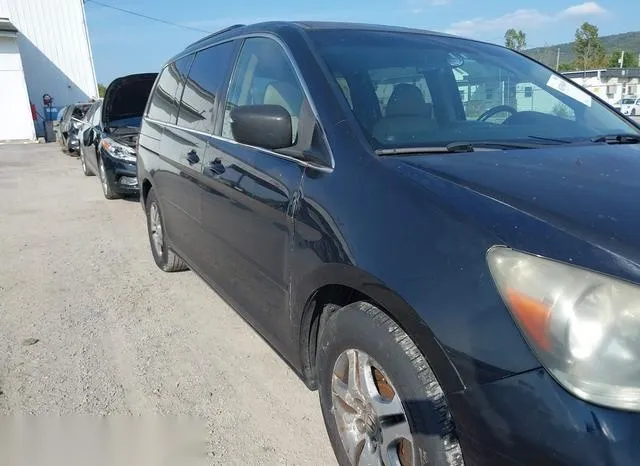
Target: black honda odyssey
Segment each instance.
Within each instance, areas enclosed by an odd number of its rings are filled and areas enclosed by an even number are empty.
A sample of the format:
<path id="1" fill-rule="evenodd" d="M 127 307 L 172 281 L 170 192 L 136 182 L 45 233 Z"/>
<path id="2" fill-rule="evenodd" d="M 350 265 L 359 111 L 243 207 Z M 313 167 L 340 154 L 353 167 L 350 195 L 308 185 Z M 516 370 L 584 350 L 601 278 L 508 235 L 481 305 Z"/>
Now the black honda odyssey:
<path id="1" fill-rule="evenodd" d="M 137 171 L 154 260 L 164 271 L 193 270 L 231 304 L 281 355 L 310 389 L 318 389 L 326 427 L 340 465 L 638 465 L 640 461 L 640 225 L 640 129 L 590 93 L 537 62 L 499 46 L 423 31 L 367 25 L 281 22 L 232 27 L 196 42 L 168 62 L 157 78 L 144 114 L 138 145 Z"/>

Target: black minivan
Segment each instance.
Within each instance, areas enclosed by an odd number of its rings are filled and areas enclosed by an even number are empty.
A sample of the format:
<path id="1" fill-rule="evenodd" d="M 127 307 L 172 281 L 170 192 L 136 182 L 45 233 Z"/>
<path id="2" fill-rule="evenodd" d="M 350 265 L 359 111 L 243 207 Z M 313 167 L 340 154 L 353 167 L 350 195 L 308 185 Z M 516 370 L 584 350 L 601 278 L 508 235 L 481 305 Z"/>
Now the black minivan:
<path id="1" fill-rule="evenodd" d="M 145 112 L 138 145 L 138 176 L 154 260 L 163 271 L 193 270 L 220 293 L 273 347 L 311 389 L 318 389 L 327 431 L 340 465 L 637 465 L 640 458 L 640 214 L 640 129 L 598 98 L 526 56 L 498 46 L 430 32 L 368 25 L 275 22 L 229 28 L 195 43 L 167 63 L 157 79 Z"/>

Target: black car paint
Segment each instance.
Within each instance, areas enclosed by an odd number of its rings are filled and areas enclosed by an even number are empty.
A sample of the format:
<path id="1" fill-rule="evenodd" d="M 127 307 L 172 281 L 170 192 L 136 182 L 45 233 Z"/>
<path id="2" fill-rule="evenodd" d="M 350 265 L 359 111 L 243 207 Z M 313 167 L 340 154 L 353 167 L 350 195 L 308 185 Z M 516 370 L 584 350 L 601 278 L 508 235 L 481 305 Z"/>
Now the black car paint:
<path id="1" fill-rule="evenodd" d="M 314 297 L 328 289 L 351 292 L 386 309 L 421 349 L 445 390 L 460 434 L 467 464 L 494 465 L 636 464 L 639 446 L 634 440 L 640 415 L 597 407 L 570 396 L 543 370 L 514 323 L 491 278 L 484 255 L 491 246 L 502 245 L 550 257 L 640 283 L 640 240 L 633 234 L 640 226 L 632 193 L 638 192 L 639 146 L 584 146 L 423 156 L 375 157 L 305 34 L 305 26 L 287 23 L 271 23 L 241 28 L 242 35 L 270 35 L 285 44 L 315 105 L 315 110 L 334 157 L 322 169 L 259 149 L 228 142 L 217 136 L 201 135 L 182 149 L 197 150 L 200 162 L 194 167 L 179 160 L 179 154 L 162 152 L 160 142 L 168 127 L 147 120 L 143 125 L 138 166 L 142 203 L 152 185 L 167 216 L 166 240 L 210 286 L 216 289 L 271 344 L 310 387 L 316 387 L 313 377 Z M 232 30 L 209 39 L 210 44 L 234 38 L 240 32 Z M 208 44 L 200 42 L 184 53 Z M 212 170 L 214 161 L 223 168 Z"/>

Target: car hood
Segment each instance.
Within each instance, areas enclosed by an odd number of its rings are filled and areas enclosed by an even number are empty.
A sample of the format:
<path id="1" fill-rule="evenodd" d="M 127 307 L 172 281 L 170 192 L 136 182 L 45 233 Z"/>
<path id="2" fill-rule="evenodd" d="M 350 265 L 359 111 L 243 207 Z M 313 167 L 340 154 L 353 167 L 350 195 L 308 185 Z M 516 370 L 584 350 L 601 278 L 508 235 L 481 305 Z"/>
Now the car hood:
<path id="1" fill-rule="evenodd" d="M 118 78 L 111 82 L 106 91 L 103 102 L 102 121 L 105 128 L 118 127 L 118 121 L 129 121 L 141 117 L 144 112 L 148 98 L 158 73 L 143 73 L 130 75 Z"/>
<path id="2" fill-rule="evenodd" d="M 548 227 L 563 233 L 562 248 L 580 250 L 576 243 L 586 242 L 598 249 L 612 252 L 619 258 L 640 265 L 640 145 L 614 145 L 596 144 L 588 146 L 562 146 L 529 150 L 487 151 L 439 156 L 403 157 L 401 170 L 411 174 L 411 178 L 433 189 L 432 174 L 474 196 L 462 197 L 441 187 L 439 195 L 448 197 L 456 209 L 462 210 L 488 224 L 482 225 L 512 247 L 521 246 L 538 251 L 550 248 L 546 244 L 553 235 L 545 237 Z M 512 212 L 537 220 L 536 226 L 502 210 L 500 214 L 482 214 L 477 211 L 485 210 L 498 212 L 495 206 L 496 202 Z M 519 227 L 528 231 L 513 232 Z M 634 277 L 640 269 L 635 265 Z M 482 197 L 482 204 L 473 200 Z M 566 252 L 567 261 L 573 256 Z"/>

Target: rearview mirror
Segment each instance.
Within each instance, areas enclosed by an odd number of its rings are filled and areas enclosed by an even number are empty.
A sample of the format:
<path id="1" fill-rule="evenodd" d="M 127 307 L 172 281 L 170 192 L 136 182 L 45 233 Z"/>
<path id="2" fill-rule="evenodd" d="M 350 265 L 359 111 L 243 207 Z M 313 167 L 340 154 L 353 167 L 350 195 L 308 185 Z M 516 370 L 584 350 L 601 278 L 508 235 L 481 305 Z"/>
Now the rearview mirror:
<path id="1" fill-rule="evenodd" d="M 285 108 L 279 105 L 247 105 L 237 107 L 230 112 L 231 128 L 234 139 L 240 143 L 272 150 L 281 149 L 292 146 L 292 127 L 291 116 Z"/>

